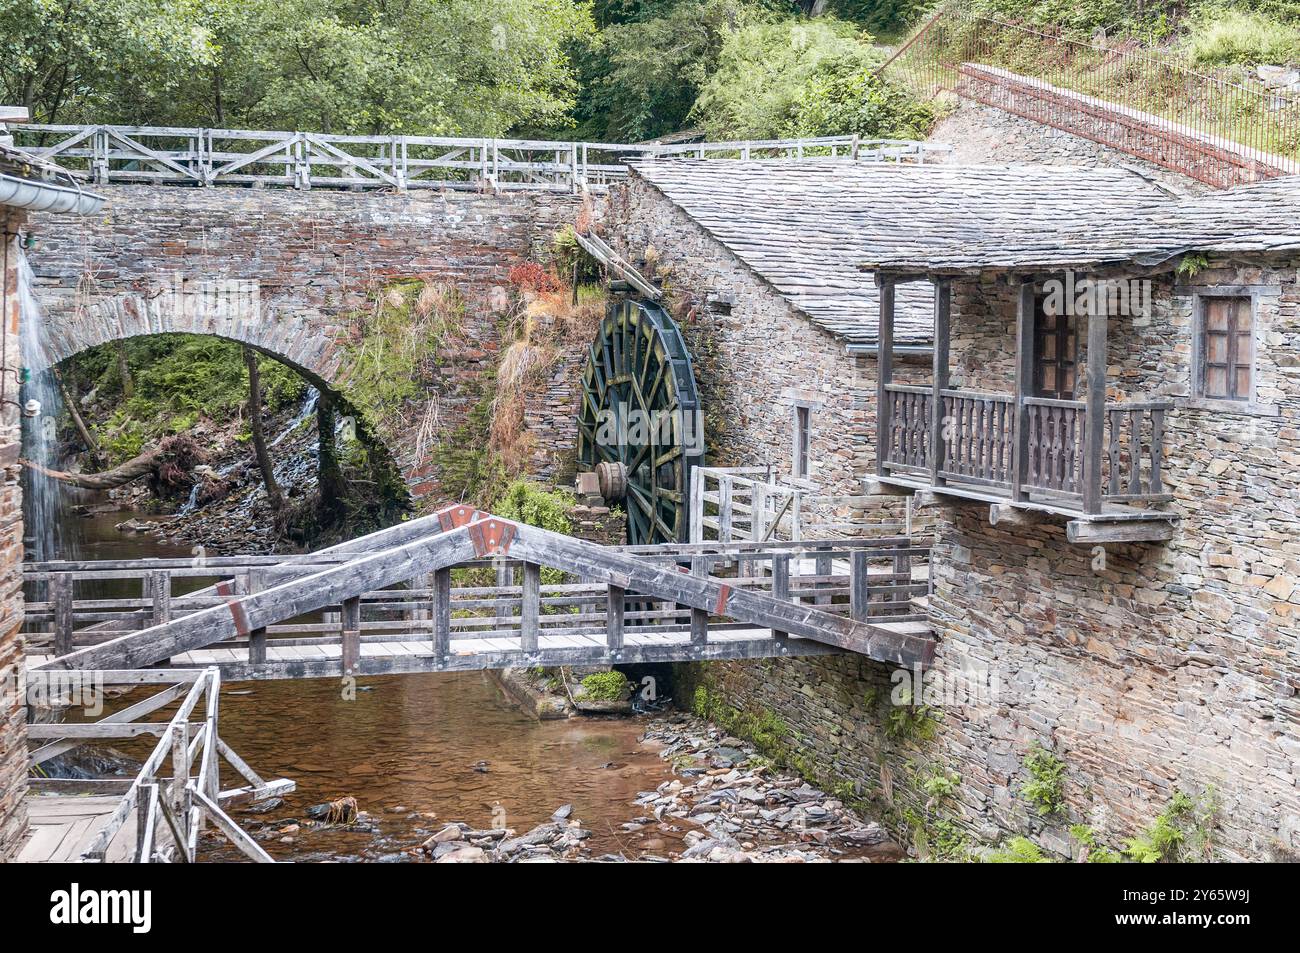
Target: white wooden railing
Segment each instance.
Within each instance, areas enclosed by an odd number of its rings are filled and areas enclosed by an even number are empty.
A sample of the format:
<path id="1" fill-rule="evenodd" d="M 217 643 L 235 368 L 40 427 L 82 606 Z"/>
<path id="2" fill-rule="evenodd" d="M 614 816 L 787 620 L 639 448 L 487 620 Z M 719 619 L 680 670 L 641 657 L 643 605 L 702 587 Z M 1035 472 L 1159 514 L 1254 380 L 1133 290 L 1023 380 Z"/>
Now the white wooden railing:
<path id="1" fill-rule="evenodd" d="M 611 182 L 626 176 L 629 160 L 671 157 L 760 159 L 829 156 L 859 160 L 920 162 L 947 147 L 913 141 L 860 139 L 856 136 L 662 145 L 389 135 L 335 135 L 322 133 L 141 126 L 25 124 L 11 128 L 18 148 L 61 164 L 76 177 L 95 184 L 131 183 L 209 186 L 225 184 L 257 187 L 383 189 L 490 189 L 576 192 L 605 190 Z"/>

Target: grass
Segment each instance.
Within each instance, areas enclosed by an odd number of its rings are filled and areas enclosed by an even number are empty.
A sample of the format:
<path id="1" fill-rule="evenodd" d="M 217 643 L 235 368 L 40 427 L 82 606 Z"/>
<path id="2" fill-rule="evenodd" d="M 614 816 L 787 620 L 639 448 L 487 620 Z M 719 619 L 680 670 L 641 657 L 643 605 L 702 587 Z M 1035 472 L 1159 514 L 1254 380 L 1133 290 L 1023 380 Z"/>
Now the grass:
<path id="1" fill-rule="evenodd" d="M 1290 64 L 1300 62 L 1300 26 L 1285 24 L 1263 13 L 1237 9 L 1224 8 L 1208 10 L 1193 20 L 1182 46 L 1193 64 L 1211 67 L 1240 64 Z"/>

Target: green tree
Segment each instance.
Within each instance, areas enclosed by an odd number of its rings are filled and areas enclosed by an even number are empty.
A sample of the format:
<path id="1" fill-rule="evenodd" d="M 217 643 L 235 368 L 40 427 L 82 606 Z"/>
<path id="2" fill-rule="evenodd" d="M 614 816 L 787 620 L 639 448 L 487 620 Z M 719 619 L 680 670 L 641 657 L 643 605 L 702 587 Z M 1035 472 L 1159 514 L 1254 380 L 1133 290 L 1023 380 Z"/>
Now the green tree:
<path id="1" fill-rule="evenodd" d="M 214 63 L 218 53 L 201 4 L 192 0 L 0 0 L 0 95 L 6 103 L 26 106 L 36 122 L 68 121 L 99 109 L 118 119 L 130 91 L 147 89 L 162 97 L 176 88 L 186 72 Z"/>
<path id="2" fill-rule="evenodd" d="M 859 33 L 853 26 L 828 17 L 753 24 L 730 34 L 719 54 L 717 67 L 704 86 L 691 114 L 712 139 L 765 138 L 856 134 L 868 137 L 913 138 L 924 135 L 932 117 L 930 109 L 876 78 L 873 71 L 883 58 L 868 35 Z"/>
<path id="3" fill-rule="evenodd" d="M 668 0 L 660 3 L 604 2 L 605 27 L 582 54 L 582 90 L 576 114 L 582 136 L 609 141 L 639 141 L 682 130 L 698 94 L 716 67 L 718 56 L 727 38 L 746 25 L 791 12 L 792 4 L 770 0 Z"/>
<path id="4" fill-rule="evenodd" d="M 39 119 L 239 127 L 299 128 L 333 132 L 501 135 L 522 124 L 561 127 L 567 123 L 577 86 L 569 52 L 593 30 L 589 3 L 582 0 L 327 0 L 0 0 L 0 75 L 8 101 L 27 103 Z"/>

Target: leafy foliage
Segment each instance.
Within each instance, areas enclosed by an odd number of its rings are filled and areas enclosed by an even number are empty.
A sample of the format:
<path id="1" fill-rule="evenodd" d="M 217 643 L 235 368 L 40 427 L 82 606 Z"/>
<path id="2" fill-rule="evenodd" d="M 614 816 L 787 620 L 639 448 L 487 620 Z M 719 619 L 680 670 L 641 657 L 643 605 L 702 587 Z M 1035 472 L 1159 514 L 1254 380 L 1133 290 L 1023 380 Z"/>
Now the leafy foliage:
<path id="1" fill-rule="evenodd" d="M 1001 850 L 991 853 L 986 860 L 991 863 L 1046 863 L 1050 862 L 1043 854 L 1038 846 L 1023 836 L 1017 836 L 1009 839 Z"/>
<path id="2" fill-rule="evenodd" d="M 1089 863 L 1118 863 L 1122 861 L 1118 854 L 1101 844 L 1092 828 L 1087 825 L 1078 824 L 1070 827 L 1070 836 L 1082 847 L 1087 848 L 1088 852 L 1087 858 Z"/>
<path id="3" fill-rule="evenodd" d="M 287 129 L 309 128 L 332 132 L 500 135 L 520 123 L 563 126 L 576 88 L 568 50 L 593 28 L 588 5 L 574 0 L 408 0 L 399 4 L 369 0 L 0 0 L 0 71 L 7 100 L 32 105 L 41 119 Z"/>
<path id="4" fill-rule="evenodd" d="M 1193 861 L 1210 859 L 1212 852 L 1212 831 L 1219 809 L 1217 796 L 1212 789 L 1207 789 L 1194 796 L 1181 791 L 1175 793 L 1166 807 L 1149 828 L 1127 842 L 1124 852 L 1131 860 L 1140 863 L 1153 863 L 1165 861 Z"/>
<path id="5" fill-rule="evenodd" d="M 239 344 L 215 337 L 170 334 L 131 339 L 122 343 L 133 382 L 130 398 L 125 396 L 115 344 L 102 345 L 75 357 L 68 373 L 78 391 L 94 390 L 98 398 L 116 404 L 110 415 L 86 420 L 113 465 L 133 457 L 165 435 L 178 433 L 192 427 L 201 415 L 220 420 L 240 414 L 248 399 L 248 375 Z M 294 370 L 278 362 L 267 360 L 262 363 L 263 399 L 267 409 L 274 413 L 303 398 L 307 384 Z"/>
<path id="6" fill-rule="evenodd" d="M 1034 742 L 1025 758 L 1024 766 L 1030 777 L 1021 787 L 1021 795 L 1036 807 L 1040 816 L 1047 816 L 1064 811 L 1064 796 L 1063 789 L 1066 766 L 1064 762 L 1039 744 Z"/>
<path id="7" fill-rule="evenodd" d="M 570 515 L 576 502 L 572 494 L 562 489 L 548 489 L 538 484 L 519 480 L 510 484 L 493 505 L 493 511 L 499 516 L 562 534 L 570 534 L 572 527 Z"/>
<path id="8" fill-rule="evenodd" d="M 922 136 L 934 117 L 931 109 L 878 79 L 873 71 L 883 58 L 853 26 L 830 18 L 754 24 L 729 34 L 720 53 L 716 70 L 705 83 L 692 114 L 711 138 L 772 138 L 856 134 L 868 137 L 899 138 Z"/>

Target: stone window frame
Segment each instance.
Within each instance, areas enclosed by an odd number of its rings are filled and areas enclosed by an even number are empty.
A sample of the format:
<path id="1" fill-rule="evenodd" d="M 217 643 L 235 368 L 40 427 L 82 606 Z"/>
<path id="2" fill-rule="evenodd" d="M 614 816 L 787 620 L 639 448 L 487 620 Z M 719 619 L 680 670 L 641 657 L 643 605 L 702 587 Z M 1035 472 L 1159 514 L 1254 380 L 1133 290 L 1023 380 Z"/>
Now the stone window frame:
<path id="1" fill-rule="evenodd" d="M 812 489 L 815 485 L 812 481 L 814 469 L 813 444 L 816 428 L 814 421 L 815 412 L 822 408 L 823 402 L 820 398 L 794 389 L 788 389 L 782 394 L 791 407 L 791 433 L 790 482 Z M 802 415 L 806 420 L 806 445 L 807 451 L 806 472 L 799 474 L 798 469 L 800 454 L 800 419 Z"/>
<path id="2" fill-rule="evenodd" d="M 1238 284 L 1234 285 L 1196 286 L 1189 288 L 1192 301 L 1192 330 L 1189 397 L 1177 400 L 1176 405 L 1183 408 L 1246 416 L 1279 416 L 1280 410 L 1276 405 L 1262 404 L 1257 401 L 1260 322 L 1260 298 L 1281 296 L 1280 286 Z M 1250 302 L 1251 325 L 1250 380 L 1249 398 L 1245 401 L 1233 399 L 1209 398 L 1202 396 L 1204 376 L 1203 340 L 1205 332 L 1205 299 L 1225 297 L 1248 298 Z"/>

